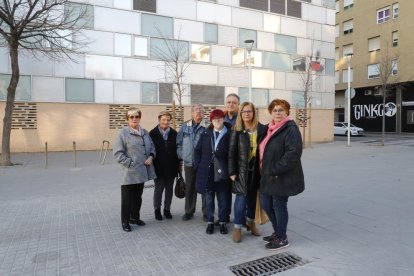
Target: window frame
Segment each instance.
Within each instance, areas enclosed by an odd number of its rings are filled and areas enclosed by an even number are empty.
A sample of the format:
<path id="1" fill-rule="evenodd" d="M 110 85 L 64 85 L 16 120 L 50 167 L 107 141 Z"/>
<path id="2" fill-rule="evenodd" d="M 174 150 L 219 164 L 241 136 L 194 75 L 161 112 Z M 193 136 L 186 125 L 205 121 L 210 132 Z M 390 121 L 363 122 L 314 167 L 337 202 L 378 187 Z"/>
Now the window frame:
<path id="1" fill-rule="evenodd" d="M 349 19 L 351 20 L 344 21 L 343 24 L 343 34 L 346 35 L 353 33 L 353 19 Z M 352 22 L 352 28 L 346 29 L 345 28 L 345 24 L 349 22 Z"/>
<path id="2" fill-rule="evenodd" d="M 390 6 L 386 6 L 388 7 L 385 7 L 381 9 L 377 10 L 377 24 L 381 24 L 385 23 L 391 19 L 391 10 Z M 384 17 L 380 18 L 379 17 L 379 16 L 382 11 L 384 13 Z M 388 16 L 385 16 L 385 12 L 388 10 L 389 13 Z"/>
<path id="3" fill-rule="evenodd" d="M 368 79 L 378 79 L 380 77 L 380 73 L 378 69 L 379 63 L 376 63 L 372 64 L 368 64 L 367 67 L 367 73 Z M 377 72 L 378 73 L 374 75 L 370 75 L 370 68 L 372 68 L 375 67 L 375 69 Z"/>
<path id="4" fill-rule="evenodd" d="M 393 31 L 392 34 L 392 45 L 393 47 L 397 47 L 398 45 L 399 40 L 398 35 L 398 31 Z M 396 38 L 394 38 L 394 34 L 396 34 Z"/>
<path id="5" fill-rule="evenodd" d="M 393 15 L 393 19 L 395 19 L 399 17 L 399 3 L 394 3 L 392 6 Z"/>

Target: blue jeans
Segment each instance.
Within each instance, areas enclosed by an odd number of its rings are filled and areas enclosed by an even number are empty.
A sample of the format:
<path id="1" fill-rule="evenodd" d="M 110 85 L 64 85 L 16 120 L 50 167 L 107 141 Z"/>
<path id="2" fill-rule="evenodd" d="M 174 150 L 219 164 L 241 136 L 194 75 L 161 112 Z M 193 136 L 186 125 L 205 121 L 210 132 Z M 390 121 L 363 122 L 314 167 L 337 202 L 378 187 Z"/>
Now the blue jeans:
<path id="1" fill-rule="evenodd" d="M 256 197 L 257 195 L 254 193 L 253 193 L 245 195 L 239 194 L 236 195 L 234 205 L 234 222 L 235 226 L 239 226 L 240 227 L 245 221 L 246 217 L 253 220 L 255 219 Z"/>
<path id="2" fill-rule="evenodd" d="M 287 226 L 289 217 L 288 214 L 287 204 L 288 200 L 288 196 L 271 196 L 260 193 L 260 202 L 261 206 L 265 211 L 271 222 L 275 233 L 276 233 L 277 238 L 282 239 L 286 237 Z"/>
<path id="3" fill-rule="evenodd" d="M 217 196 L 218 206 L 218 214 L 220 223 L 225 223 L 227 219 L 229 210 L 231 203 L 229 200 L 228 194 L 230 190 L 230 183 L 215 183 L 216 191 L 207 190 L 205 194 L 206 198 L 207 219 L 209 223 L 214 223 L 215 201 L 215 196 Z"/>

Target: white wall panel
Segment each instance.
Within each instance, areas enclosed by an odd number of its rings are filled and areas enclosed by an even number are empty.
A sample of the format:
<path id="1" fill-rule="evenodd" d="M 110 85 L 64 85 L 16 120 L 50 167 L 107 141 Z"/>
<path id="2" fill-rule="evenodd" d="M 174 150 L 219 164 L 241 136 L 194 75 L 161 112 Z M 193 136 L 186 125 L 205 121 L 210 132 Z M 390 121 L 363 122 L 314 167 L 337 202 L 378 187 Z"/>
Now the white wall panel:
<path id="1" fill-rule="evenodd" d="M 191 19 L 195 20 L 196 18 L 196 5 L 197 1 L 189 0 L 173 0 L 175 1 L 167 0 L 157 0 L 157 14 L 162 15 L 171 16 L 171 17 Z"/>
<path id="2" fill-rule="evenodd" d="M 32 83 L 31 100 L 38 102 L 65 102 L 65 89 L 64 78 L 42 77 L 32 76 Z"/>
<path id="3" fill-rule="evenodd" d="M 320 43 L 321 47 L 321 56 L 324 58 L 335 59 L 335 43 L 323 42 Z"/>
<path id="4" fill-rule="evenodd" d="M 237 46 L 238 44 L 238 32 L 237 28 L 219 25 L 218 28 L 218 44 L 223 45 L 233 46 Z"/>
<path id="5" fill-rule="evenodd" d="M 217 85 L 217 66 L 208 65 L 192 64 L 191 64 L 186 71 L 184 79 L 185 84 L 186 83 L 192 84 L 207 85 Z"/>
<path id="6" fill-rule="evenodd" d="M 262 50 L 273 51 L 275 50 L 275 36 L 273 33 L 263 32 L 257 32 L 257 48 Z"/>
<path id="7" fill-rule="evenodd" d="M 317 6 L 305 3 L 302 3 L 302 19 L 307 20 L 318 23 L 325 24 L 326 24 L 327 18 L 326 8 L 320 7 L 322 6 Z"/>
<path id="8" fill-rule="evenodd" d="M 221 67 L 219 67 L 219 71 L 218 77 L 219 81 L 219 85 L 224 86 L 233 86 L 244 87 L 248 87 L 248 81 L 249 79 L 248 70 L 243 68 Z"/>
<path id="9" fill-rule="evenodd" d="M 311 39 L 320 40 L 322 39 L 322 25 L 317 23 L 307 22 L 307 38 Z"/>
<path id="10" fill-rule="evenodd" d="M 95 102 L 98 103 L 114 103 L 114 85 L 112 80 L 95 80 Z"/>
<path id="11" fill-rule="evenodd" d="M 274 87 L 278 89 L 285 89 L 286 87 L 286 73 L 284 72 L 280 72 L 276 71 L 275 74 L 275 83 Z"/>
<path id="12" fill-rule="evenodd" d="M 315 77 L 313 78 L 311 90 L 315 92 L 318 92 L 325 91 L 325 76 L 321 75 L 317 76 L 319 77 Z M 304 88 L 300 89 L 303 90 L 303 89 Z"/>
<path id="13" fill-rule="evenodd" d="M 140 103 L 140 92 L 141 94 L 140 88 L 141 86 L 139 82 L 123 81 L 114 81 L 114 103 L 136 104 Z"/>
<path id="14" fill-rule="evenodd" d="M 292 102 L 292 93 L 291 91 L 281 90 L 275 90 L 271 89 L 270 91 L 269 89 L 269 102 L 270 102 L 275 99 L 283 99 L 287 101 L 291 104 Z"/>
<path id="15" fill-rule="evenodd" d="M 32 53 L 23 51 L 21 51 L 19 55 L 19 62 L 20 74 L 23 75 L 35 75 L 52 76 L 53 74 L 53 61 L 44 56 L 39 56 L 39 58 L 34 58 Z"/>
<path id="16" fill-rule="evenodd" d="M 335 76 L 325 76 L 325 90 L 323 91 L 333 93 L 335 92 L 335 88 L 336 78 Z"/>
<path id="17" fill-rule="evenodd" d="M 323 93 L 319 92 L 312 92 L 309 94 L 311 98 L 310 102 L 312 103 L 312 108 L 321 108 L 322 104 L 322 100 L 321 95 Z"/>
<path id="18" fill-rule="evenodd" d="M 281 20 L 281 33 L 284 34 L 299 37 L 306 37 L 306 21 L 299 20 L 294 18 L 282 17 Z"/>
<path id="19" fill-rule="evenodd" d="M 321 108 L 328 109 L 333 109 L 335 105 L 335 93 L 329 93 L 325 92 L 327 93 L 321 93 Z"/>
<path id="20" fill-rule="evenodd" d="M 85 58 L 84 56 L 70 55 L 71 59 L 66 58 L 64 62 L 61 62 L 55 61 L 54 66 L 54 75 L 56 76 L 67 77 L 71 77 L 84 78 L 85 76 Z"/>
<path id="21" fill-rule="evenodd" d="M 84 3 L 92 5 L 96 5 L 103 6 L 112 7 L 113 3 L 113 0 L 71 0 L 71 2 L 75 2 Z M 128 0 L 121 0 L 124 1 L 130 1 Z"/>
<path id="22" fill-rule="evenodd" d="M 123 80 L 134 80 L 154 82 L 165 82 L 164 77 L 163 62 L 159 61 L 155 61 L 138 59 L 124 58 L 123 61 Z"/>
<path id="23" fill-rule="evenodd" d="M 88 39 L 89 42 L 87 46 L 85 46 L 85 50 L 86 52 L 96 54 L 113 55 L 114 51 L 114 34 L 109 32 L 105 32 L 88 30 L 84 30 L 83 32 L 84 36 Z"/>
<path id="24" fill-rule="evenodd" d="M 293 73 L 286 73 L 286 89 L 291 90 L 297 90 L 302 91 L 303 89 L 302 81 L 300 75 L 301 74 Z"/>
<path id="25" fill-rule="evenodd" d="M 200 1 L 196 1 L 197 3 L 197 20 L 200 21 L 220 24 L 227 25 L 231 25 L 231 8 L 229 7 Z"/>
<path id="26" fill-rule="evenodd" d="M 0 47 L 0 73 L 7 73 L 11 72 L 10 66 L 10 62 L 9 53 L 7 48 Z"/>
<path id="27" fill-rule="evenodd" d="M 174 38 L 176 39 L 192 41 L 199 42 L 204 42 L 204 25 L 202 22 L 190 21 L 188 20 L 174 19 Z"/>
<path id="28" fill-rule="evenodd" d="M 240 6 L 239 5 L 239 0 L 217 0 L 218 5 L 219 4 L 231 6 L 236 7 Z"/>
<path id="29" fill-rule="evenodd" d="M 312 42 L 310 39 L 298 38 L 297 41 L 297 54 L 299 55 L 306 56 L 310 56 L 311 52 Z"/>
<path id="30" fill-rule="evenodd" d="M 323 41 L 335 43 L 335 26 L 326 25 L 322 25 L 322 39 Z"/>
<path id="31" fill-rule="evenodd" d="M 326 23 L 333 26 L 335 25 L 335 21 L 336 11 L 331 9 L 326 9 L 327 14 L 326 18 L 327 16 L 327 21 Z"/>
<path id="32" fill-rule="evenodd" d="M 212 64 L 231 66 L 232 58 L 232 52 L 231 47 L 221 46 L 215 45 L 210 46 L 212 47 L 211 53 L 212 55 Z"/>
<path id="33" fill-rule="evenodd" d="M 274 71 L 272 70 L 264 70 L 252 69 L 252 87 L 257 88 L 274 88 Z"/>
<path id="34" fill-rule="evenodd" d="M 280 33 L 281 29 L 281 17 L 276 15 L 268 14 L 264 14 L 264 31 L 266 31 L 276 33 Z"/>
<path id="35" fill-rule="evenodd" d="M 91 55 L 86 55 L 85 60 L 85 74 L 86 78 L 99 79 L 122 79 L 122 58 L 118 57 L 101 56 Z"/>
<path id="36" fill-rule="evenodd" d="M 130 10 L 132 9 L 132 0 L 113 0 L 113 6 L 116 8 Z"/>
<path id="37" fill-rule="evenodd" d="M 140 13 L 130 11 L 126 11 L 99 7 L 95 7 L 94 11 L 94 29 L 99 30 L 117 32 L 135 34 L 140 34 Z"/>
<path id="38" fill-rule="evenodd" d="M 232 25 L 237 27 L 255 30 L 263 30 L 263 14 L 259 12 L 254 11 L 245 9 L 233 8 L 232 11 Z"/>

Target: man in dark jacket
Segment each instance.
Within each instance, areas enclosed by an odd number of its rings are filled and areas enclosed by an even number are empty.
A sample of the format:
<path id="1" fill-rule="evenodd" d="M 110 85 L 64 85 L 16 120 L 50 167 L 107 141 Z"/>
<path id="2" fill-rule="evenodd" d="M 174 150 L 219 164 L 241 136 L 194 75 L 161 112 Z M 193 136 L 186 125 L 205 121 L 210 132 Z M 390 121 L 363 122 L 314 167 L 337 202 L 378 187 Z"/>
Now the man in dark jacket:
<path id="1" fill-rule="evenodd" d="M 172 118 L 171 114 L 163 110 L 158 116 L 159 124 L 149 132 L 150 136 L 153 141 L 157 155 L 154 161 L 155 170 L 157 177 L 154 181 L 155 183 L 153 202 L 155 213 L 155 218 L 162 221 L 161 208 L 162 195 L 165 188 L 164 209 L 164 216 L 168 219 L 173 219 L 170 210 L 173 194 L 173 190 L 174 180 L 178 173 L 179 163 L 177 152 L 176 141 L 177 132 L 169 126 Z"/>

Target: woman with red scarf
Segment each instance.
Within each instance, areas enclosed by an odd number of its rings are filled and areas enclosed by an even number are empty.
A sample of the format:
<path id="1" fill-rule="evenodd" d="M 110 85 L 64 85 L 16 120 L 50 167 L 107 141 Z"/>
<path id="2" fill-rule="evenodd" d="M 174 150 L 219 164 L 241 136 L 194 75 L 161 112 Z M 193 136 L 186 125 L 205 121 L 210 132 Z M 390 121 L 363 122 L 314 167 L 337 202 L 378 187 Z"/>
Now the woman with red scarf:
<path id="1" fill-rule="evenodd" d="M 275 250 L 287 247 L 289 244 L 286 233 L 288 221 L 288 215 L 287 204 L 289 196 L 294 196 L 304 191 L 304 177 L 301 163 L 302 145 L 302 140 L 300 131 L 294 121 L 289 117 L 290 109 L 290 105 L 286 100 L 276 99 L 269 104 L 268 110 L 271 116 L 271 121 L 268 126 L 267 133 L 259 142 L 259 165 L 261 177 L 260 184 L 260 200 L 261 206 L 265 211 L 271 221 L 274 231 L 272 235 L 263 238 L 267 243 L 265 247 L 270 250 Z"/>

